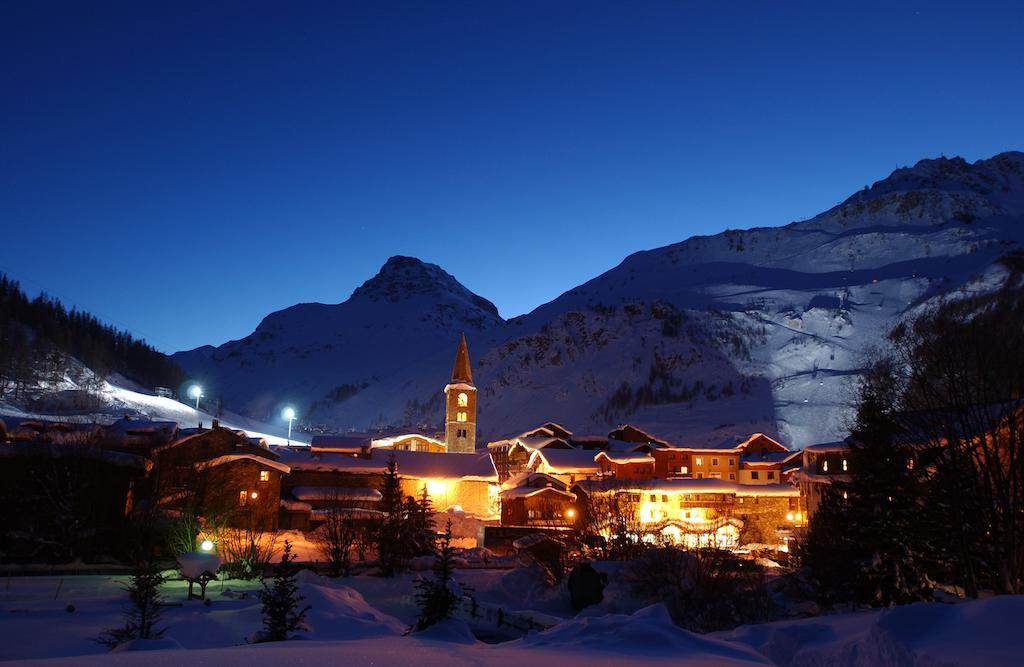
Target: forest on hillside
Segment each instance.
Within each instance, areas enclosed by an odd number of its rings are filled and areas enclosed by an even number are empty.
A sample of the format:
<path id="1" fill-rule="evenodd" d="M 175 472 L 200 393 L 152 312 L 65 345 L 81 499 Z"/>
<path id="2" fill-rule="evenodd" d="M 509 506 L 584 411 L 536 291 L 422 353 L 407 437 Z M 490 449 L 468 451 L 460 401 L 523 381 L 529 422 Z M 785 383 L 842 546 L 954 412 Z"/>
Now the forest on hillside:
<path id="1" fill-rule="evenodd" d="M 84 389 L 98 389 L 108 375 L 116 373 L 145 387 L 165 386 L 176 387 L 184 381 L 184 372 L 164 354 L 126 332 L 105 324 L 92 315 L 73 308 L 69 310 L 57 299 L 43 293 L 31 300 L 17 282 L 0 273 L 0 397 L 21 398 L 27 390 L 42 382 L 57 383 L 68 378 Z M 82 366 L 93 372 L 88 374 Z"/>

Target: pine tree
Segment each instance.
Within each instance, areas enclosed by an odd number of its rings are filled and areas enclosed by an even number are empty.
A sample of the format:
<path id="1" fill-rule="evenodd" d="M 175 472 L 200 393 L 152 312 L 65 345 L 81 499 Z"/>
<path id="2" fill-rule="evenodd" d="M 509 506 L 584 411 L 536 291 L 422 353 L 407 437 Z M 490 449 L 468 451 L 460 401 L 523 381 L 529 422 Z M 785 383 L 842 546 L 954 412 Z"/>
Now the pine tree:
<path id="1" fill-rule="evenodd" d="M 454 549 L 451 544 L 451 519 L 447 519 L 445 531 L 440 536 L 438 545 L 435 549 L 436 559 L 433 569 L 433 578 L 423 578 L 416 582 L 417 591 L 416 599 L 420 612 L 413 629 L 419 631 L 427 628 L 453 615 L 459 603 L 466 595 L 454 578 Z"/>
<path id="2" fill-rule="evenodd" d="M 406 498 L 406 529 L 408 533 L 409 556 L 421 556 L 434 553 L 436 540 L 433 515 L 433 507 L 424 485 L 419 500 L 415 500 L 411 497 Z"/>
<path id="3" fill-rule="evenodd" d="M 915 449 L 901 441 L 901 429 L 885 398 L 868 389 L 862 394 L 851 450 L 848 455 L 850 477 L 848 482 L 836 481 L 824 496 L 810 527 L 802 555 L 822 602 L 828 605 L 843 602 L 887 606 L 931 599 L 933 586 L 927 572 L 935 567 L 929 556 L 934 550 L 930 542 L 930 534 L 919 518 L 927 513 L 925 505 L 927 487 L 915 459 Z"/>
<path id="4" fill-rule="evenodd" d="M 291 542 L 286 539 L 280 563 L 274 567 L 273 587 L 269 587 L 263 582 L 264 590 L 259 593 L 263 613 L 264 629 L 257 637 L 258 642 L 282 641 L 288 639 L 290 633 L 309 630 L 305 622 L 305 614 L 312 608 L 308 605 L 300 609 L 300 603 L 305 599 L 298 594 L 298 586 L 296 580 L 297 570 L 293 563 L 295 557 L 291 554 Z"/>
<path id="5" fill-rule="evenodd" d="M 111 648 L 135 639 L 158 639 L 162 637 L 164 630 L 155 628 L 161 617 L 160 608 L 162 602 L 158 586 L 165 580 L 152 558 L 142 561 L 136 568 L 130 583 L 124 590 L 129 593 L 131 605 L 125 613 L 126 626 L 105 632 L 96 641 Z"/>
<path id="6" fill-rule="evenodd" d="M 385 576 L 392 576 L 401 570 L 408 553 L 407 533 L 406 508 L 403 502 L 397 464 L 393 454 L 389 459 L 380 490 L 381 494 L 379 508 L 383 515 L 375 530 L 376 545 L 381 574 Z"/>

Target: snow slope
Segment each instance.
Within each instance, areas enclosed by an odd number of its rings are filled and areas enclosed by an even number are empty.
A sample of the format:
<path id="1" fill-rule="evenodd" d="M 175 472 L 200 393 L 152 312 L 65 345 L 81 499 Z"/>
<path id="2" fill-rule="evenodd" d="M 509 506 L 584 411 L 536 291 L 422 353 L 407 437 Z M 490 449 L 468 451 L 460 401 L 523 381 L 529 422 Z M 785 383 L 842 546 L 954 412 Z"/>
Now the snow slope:
<path id="1" fill-rule="evenodd" d="M 0 593 L 0 660 L 20 665 L 213 665 L 255 667 L 259 665 L 481 665 L 633 665 L 637 664 L 712 665 L 779 665 L 789 667 L 1007 666 L 1020 664 L 1020 620 L 1024 615 L 1024 596 L 1005 596 L 956 604 L 921 603 L 896 608 L 740 627 L 728 632 L 699 635 L 672 626 L 665 609 L 657 605 L 629 614 L 581 615 L 515 641 L 492 645 L 473 640 L 457 622 L 435 632 L 402 636 L 410 620 L 412 584 L 411 578 L 355 577 L 334 581 L 304 572 L 299 575 L 299 591 L 312 606 L 308 619 L 310 629 L 301 640 L 255 645 L 245 643 L 261 625 L 257 582 L 213 582 L 208 589 L 211 605 L 185 600 L 185 582 L 171 582 L 162 586 L 166 602 L 159 625 L 167 631 L 160 642 L 136 642 L 130 651 L 110 653 L 91 639 L 120 623 L 126 595 L 120 588 L 125 577 L 9 577 Z M 458 571 L 474 580 L 501 577 L 500 571 Z M 400 619 L 382 610 L 382 603 L 395 606 L 406 618 Z"/>
<path id="2" fill-rule="evenodd" d="M 178 362 L 223 394 L 228 406 L 245 415 L 265 420 L 284 399 L 301 404 L 306 422 L 337 429 L 420 422 L 437 426 L 441 418 L 441 397 L 460 329 L 466 331 L 480 392 L 478 433 L 485 439 L 509 435 L 552 418 L 578 432 L 600 432 L 627 420 L 670 439 L 700 444 L 759 429 L 797 447 L 840 437 L 847 427 L 857 375 L 868 352 L 894 323 L 946 294 L 994 288 L 1003 274 L 993 260 L 1021 244 L 1024 227 L 1024 154 L 1014 152 L 969 164 L 959 158 L 927 160 L 897 172 L 808 221 L 717 234 L 631 255 L 618 266 L 524 316 L 503 322 L 489 302 L 469 292 L 441 268 L 409 258 L 393 258 L 348 300 L 338 305 L 304 304 L 268 316 L 252 335 L 216 348 L 207 347 L 174 355 Z M 510 257 L 509 280 L 520 270 L 547 270 Z"/>

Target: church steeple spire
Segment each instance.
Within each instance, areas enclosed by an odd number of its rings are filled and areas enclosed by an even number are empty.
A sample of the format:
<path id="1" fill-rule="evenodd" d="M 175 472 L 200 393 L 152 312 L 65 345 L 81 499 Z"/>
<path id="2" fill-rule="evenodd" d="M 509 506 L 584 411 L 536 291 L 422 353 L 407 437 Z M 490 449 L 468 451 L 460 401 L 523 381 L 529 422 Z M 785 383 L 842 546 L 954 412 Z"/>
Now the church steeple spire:
<path id="1" fill-rule="evenodd" d="M 462 334 L 455 359 L 450 383 L 445 387 L 446 406 L 445 429 L 446 450 L 450 453 L 471 453 L 475 452 L 476 408 L 476 389 L 473 381 L 467 343 L 464 333 Z"/>
<path id="2" fill-rule="evenodd" d="M 451 379 L 451 383 L 463 383 L 472 385 L 473 381 L 467 343 L 464 333 L 462 333 L 453 368 Z"/>

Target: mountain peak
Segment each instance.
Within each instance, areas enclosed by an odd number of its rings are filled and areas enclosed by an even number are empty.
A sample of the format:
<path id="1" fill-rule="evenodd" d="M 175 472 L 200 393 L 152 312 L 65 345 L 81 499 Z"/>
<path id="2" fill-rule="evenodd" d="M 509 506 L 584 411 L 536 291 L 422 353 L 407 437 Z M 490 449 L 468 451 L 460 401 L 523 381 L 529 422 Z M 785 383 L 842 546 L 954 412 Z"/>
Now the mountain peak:
<path id="1" fill-rule="evenodd" d="M 415 257 L 403 256 L 391 256 L 374 277 L 368 280 L 353 292 L 352 298 L 396 302 L 417 296 L 428 296 L 435 297 L 447 295 L 470 303 L 491 315 L 500 319 L 497 308 L 489 301 L 473 293 L 438 265 L 425 262 Z"/>
<path id="2" fill-rule="evenodd" d="M 949 192 L 970 192 L 983 196 L 1020 190 L 1024 182 L 1024 152 L 1010 151 L 971 163 L 958 156 L 948 158 L 944 156 L 919 160 L 914 166 L 898 168 L 884 179 L 876 182 L 869 188 L 855 194 L 843 203 L 861 203 L 894 192 L 907 192 L 927 190 L 943 190 Z"/>

